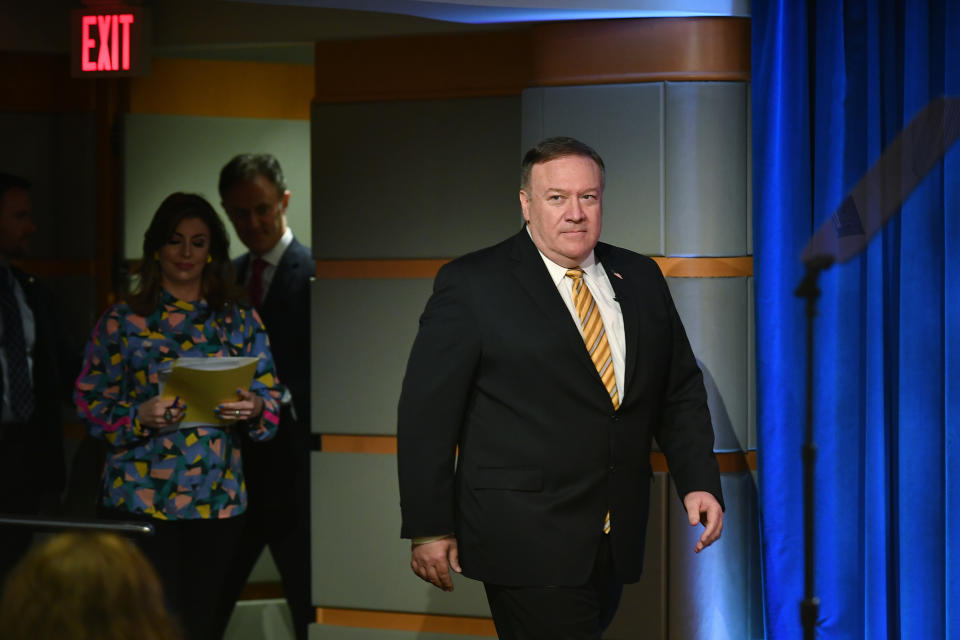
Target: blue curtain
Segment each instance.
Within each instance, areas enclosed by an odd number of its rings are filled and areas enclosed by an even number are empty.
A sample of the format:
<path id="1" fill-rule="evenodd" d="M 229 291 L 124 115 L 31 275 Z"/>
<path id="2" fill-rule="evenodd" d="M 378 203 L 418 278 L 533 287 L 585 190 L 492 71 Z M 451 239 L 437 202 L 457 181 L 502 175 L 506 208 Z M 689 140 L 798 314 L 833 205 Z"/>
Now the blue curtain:
<path id="1" fill-rule="evenodd" d="M 817 638 L 867 639 L 960 639 L 960 143 L 948 153 L 861 256 L 823 272 L 816 330 L 814 373 L 816 464 L 816 595 L 821 599 Z M 804 305 L 792 293 L 804 273 L 798 255 L 814 230 L 827 218 L 905 124 L 932 99 L 941 95 L 960 96 L 960 0 L 881 0 L 839 1 L 757 0 L 752 7 L 752 83 L 756 333 L 758 397 L 758 459 L 766 633 L 771 640 L 803 638 L 798 606 L 803 596 L 802 446 L 805 409 Z"/>

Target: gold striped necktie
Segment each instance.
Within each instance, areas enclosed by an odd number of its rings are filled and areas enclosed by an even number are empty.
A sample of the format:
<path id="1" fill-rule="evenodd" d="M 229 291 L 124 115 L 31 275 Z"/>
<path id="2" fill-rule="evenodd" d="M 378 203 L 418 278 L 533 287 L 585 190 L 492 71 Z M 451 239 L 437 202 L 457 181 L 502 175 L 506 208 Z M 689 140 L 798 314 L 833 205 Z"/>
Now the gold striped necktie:
<path id="1" fill-rule="evenodd" d="M 578 267 L 566 271 L 566 276 L 572 279 L 572 290 L 574 305 L 578 314 L 586 347 L 594 364 L 609 395 L 614 409 L 619 408 L 620 401 L 610 348 L 600 313 L 595 301 L 589 289 L 585 284 L 583 278 L 583 270 Z"/>
<path id="2" fill-rule="evenodd" d="M 572 292 L 574 304 L 578 314 L 586 347 L 608 393 L 614 409 L 618 409 L 620 402 L 610 348 L 599 310 L 589 288 L 584 284 L 582 267 L 567 270 L 566 276 L 572 279 Z M 602 529 L 604 533 L 609 533 L 611 529 L 609 509 L 605 515 Z"/>

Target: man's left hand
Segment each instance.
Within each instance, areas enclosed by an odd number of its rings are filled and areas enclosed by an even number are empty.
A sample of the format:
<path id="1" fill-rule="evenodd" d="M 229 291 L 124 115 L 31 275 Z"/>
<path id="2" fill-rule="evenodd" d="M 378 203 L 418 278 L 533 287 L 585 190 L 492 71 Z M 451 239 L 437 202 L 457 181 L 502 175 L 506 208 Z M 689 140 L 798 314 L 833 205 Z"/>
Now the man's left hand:
<path id="1" fill-rule="evenodd" d="M 723 525 L 723 510 L 719 503 L 711 493 L 703 491 L 694 491 L 685 495 L 683 501 L 688 517 L 689 524 L 694 527 L 699 523 L 703 524 L 705 528 L 696 545 L 694 551 L 698 553 L 721 537 Z"/>
<path id="2" fill-rule="evenodd" d="M 451 569 L 460 574 L 462 570 L 459 564 L 457 542 L 456 538 L 451 535 L 420 544 L 412 543 L 411 568 L 422 579 L 445 591 L 453 591 L 454 587 L 449 571 Z"/>

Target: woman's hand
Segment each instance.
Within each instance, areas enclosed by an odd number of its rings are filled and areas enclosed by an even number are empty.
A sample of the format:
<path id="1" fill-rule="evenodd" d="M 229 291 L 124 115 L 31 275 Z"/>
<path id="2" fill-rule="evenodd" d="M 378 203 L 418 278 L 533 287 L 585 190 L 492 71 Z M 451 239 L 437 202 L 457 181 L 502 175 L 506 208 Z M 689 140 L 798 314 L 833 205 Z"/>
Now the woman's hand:
<path id="1" fill-rule="evenodd" d="M 138 410 L 138 419 L 141 425 L 154 429 L 164 429 L 175 427 L 183 417 L 187 406 L 179 402 L 179 397 L 167 397 L 156 396 L 140 404 Z"/>
<path id="2" fill-rule="evenodd" d="M 215 410 L 215 414 L 224 422 L 230 424 L 240 421 L 246 421 L 259 418 L 263 410 L 263 401 L 260 396 L 245 389 L 237 389 L 238 400 L 230 402 L 222 402 Z"/>

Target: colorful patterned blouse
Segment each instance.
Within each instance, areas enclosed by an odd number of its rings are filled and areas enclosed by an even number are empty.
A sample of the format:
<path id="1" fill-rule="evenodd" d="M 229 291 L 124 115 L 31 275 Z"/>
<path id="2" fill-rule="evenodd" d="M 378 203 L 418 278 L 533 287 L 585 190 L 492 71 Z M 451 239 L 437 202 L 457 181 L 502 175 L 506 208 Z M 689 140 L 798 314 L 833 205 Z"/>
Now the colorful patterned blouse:
<path id="1" fill-rule="evenodd" d="M 245 511 L 247 499 L 242 466 L 238 429 L 246 428 L 252 440 L 267 440 L 276 433 L 282 389 L 276 379 L 266 331 L 253 309 L 237 307 L 213 316 L 204 300 L 192 303 L 179 300 L 164 291 L 156 311 L 146 317 L 137 315 L 124 302 L 108 308 L 94 329 L 75 388 L 75 401 L 80 418 L 86 422 L 92 435 L 105 440 L 109 444 L 101 499 L 104 506 L 165 519 L 229 518 Z M 141 425 L 137 416 L 139 404 L 158 394 L 158 373 L 163 363 L 179 357 L 259 356 L 259 360 L 251 389 L 264 400 L 264 411 L 259 422 L 240 423 L 233 428 L 195 427 L 160 433 Z"/>

